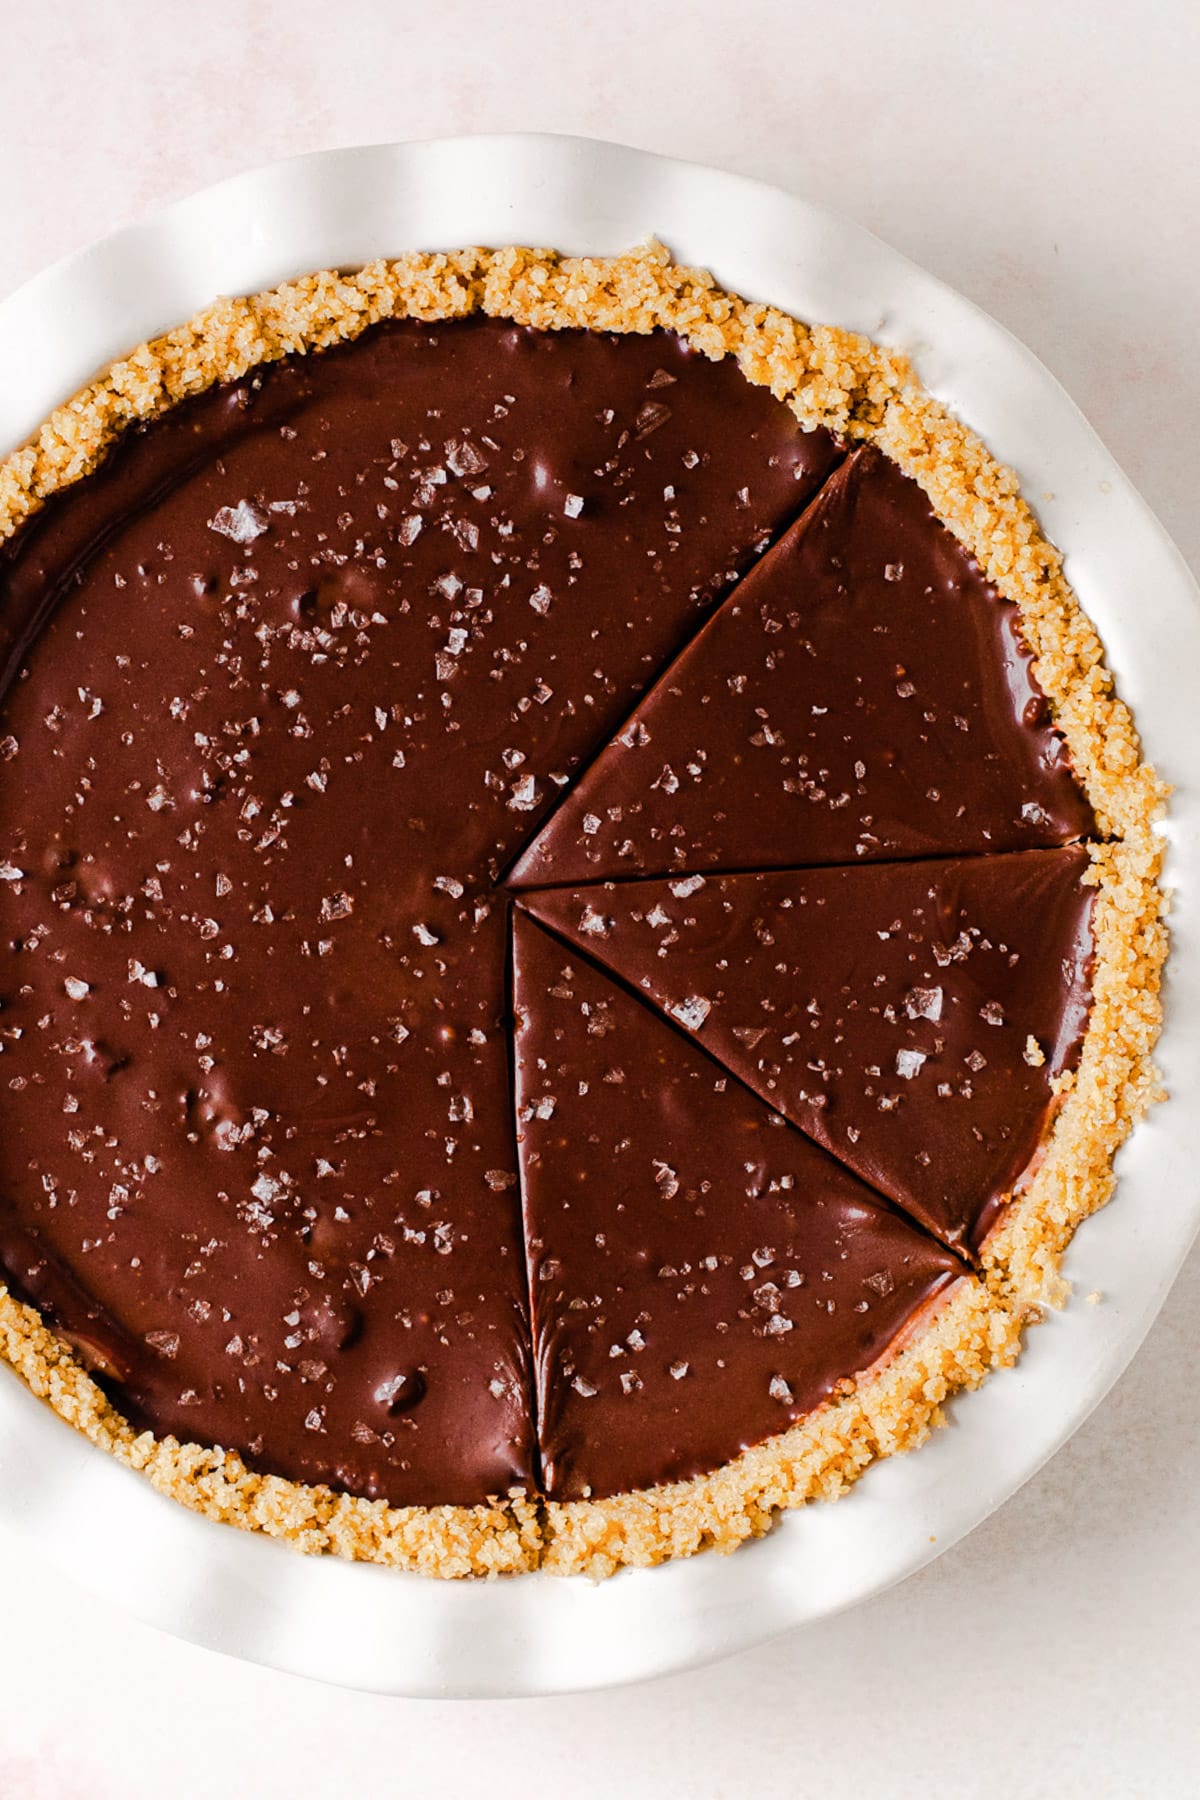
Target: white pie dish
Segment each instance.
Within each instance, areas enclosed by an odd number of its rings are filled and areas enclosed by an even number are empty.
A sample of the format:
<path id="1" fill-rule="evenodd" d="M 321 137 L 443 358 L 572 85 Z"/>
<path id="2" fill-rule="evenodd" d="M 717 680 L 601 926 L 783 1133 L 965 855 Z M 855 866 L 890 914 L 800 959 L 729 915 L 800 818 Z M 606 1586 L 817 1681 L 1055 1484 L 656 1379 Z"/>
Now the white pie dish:
<path id="1" fill-rule="evenodd" d="M 848 1500 L 788 1516 L 769 1538 L 729 1560 L 710 1556 L 618 1577 L 600 1587 L 542 1577 L 452 1585 L 306 1557 L 208 1523 L 165 1501 L 61 1425 L 8 1374 L 0 1377 L 0 1516 L 60 1566 L 156 1624 L 225 1651 L 344 1684 L 408 1694 L 536 1693 L 629 1680 L 711 1658 L 854 1603 L 916 1568 L 984 1518 L 1076 1428 L 1134 1353 L 1200 1224 L 1200 1200 L 1186 1176 L 1194 1148 L 1186 1103 L 1200 1050 L 1200 958 L 1191 921 L 1200 818 L 1189 779 L 1191 711 L 1188 676 L 1200 647 L 1195 587 L 1179 556 L 1052 377 L 996 324 L 862 231 L 772 188 L 631 151 L 578 140 L 518 137 L 340 151 L 253 173 L 211 189 L 47 272 L 0 306 L 0 452 L 18 443 L 53 406 L 117 353 L 194 313 L 218 292 L 252 291 L 322 265 L 349 265 L 407 249 L 522 241 L 605 254 L 658 234 L 682 260 L 707 264 L 725 285 L 807 318 L 862 330 L 913 353 L 925 384 L 980 432 L 994 453 L 1016 468 L 1105 643 L 1123 695 L 1133 705 L 1150 757 L 1175 785 L 1169 878 L 1179 894 L 1162 1065 L 1175 1098 L 1139 1129 L 1121 1159 L 1118 1201 L 1083 1230 L 1066 1263 L 1079 1295 L 1101 1291 L 1102 1306 L 1074 1305 L 1033 1334 L 1020 1366 L 954 1407 L 952 1426 L 918 1454 L 875 1467 Z"/>

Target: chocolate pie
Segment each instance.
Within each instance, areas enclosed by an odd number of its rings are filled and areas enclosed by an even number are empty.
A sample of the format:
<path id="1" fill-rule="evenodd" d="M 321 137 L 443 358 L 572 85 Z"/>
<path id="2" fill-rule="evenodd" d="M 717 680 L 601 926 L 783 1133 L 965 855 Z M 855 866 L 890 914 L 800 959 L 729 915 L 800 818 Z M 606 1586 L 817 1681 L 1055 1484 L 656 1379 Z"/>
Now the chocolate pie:
<path id="1" fill-rule="evenodd" d="M 110 369 L 0 468 L 0 1344 L 29 1385 L 96 1441 L 198 1511 L 318 1549 L 448 1576 L 542 1567 L 599 1574 L 757 1535 L 782 1508 L 842 1491 L 873 1457 L 920 1442 L 949 1394 L 1013 1359 L 1032 1308 L 1059 1295 L 1056 1262 L 1076 1223 L 1110 1194 L 1112 1155 L 1152 1096 L 1163 936 L 1154 814 L 1162 801 L 1094 635 L 1013 481 L 889 351 L 737 300 L 655 248 L 602 264 L 518 251 L 409 258 L 224 304 Z"/>

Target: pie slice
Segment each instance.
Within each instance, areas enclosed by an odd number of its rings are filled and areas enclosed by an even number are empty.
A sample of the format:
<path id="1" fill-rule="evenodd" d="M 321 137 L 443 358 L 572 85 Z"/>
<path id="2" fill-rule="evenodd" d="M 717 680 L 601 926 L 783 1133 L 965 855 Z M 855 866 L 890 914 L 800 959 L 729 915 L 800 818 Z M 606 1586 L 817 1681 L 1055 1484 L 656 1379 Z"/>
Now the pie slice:
<path id="1" fill-rule="evenodd" d="M 915 1318 L 964 1274 L 960 1261 L 919 1232 L 643 1005 L 518 911 L 514 921 L 515 1062 L 519 1160 L 526 1230 L 544 1493 L 554 1500 L 600 1497 L 707 1472 L 790 1425 L 891 1350 Z"/>
<path id="2" fill-rule="evenodd" d="M 1008 856 L 613 884 L 527 895 L 521 904 L 657 1005 L 740 1080 L 946 1243 L 978 1249 L 1008 1196 L 1030 1170 L 1047 1133 L 1059 1078 L 1078 1058 L 1091 1000 L 1091 889 L 1083 883 L 1090 859 L 1082 846 Z"/>
<path id="3" fill-rule="evenodd" d="M 1095 824 L 1035 676 L 1015 605 L 1002 598 L 961 545 L 936 518 L 923 489 L 870 447 L 852 455 L 774 549 L 753 569 L 647 695 L 515 866 L 513 885 L 555 885 L 641 874 L 843 863 L 1064 844 L 1093 832 Z"/>

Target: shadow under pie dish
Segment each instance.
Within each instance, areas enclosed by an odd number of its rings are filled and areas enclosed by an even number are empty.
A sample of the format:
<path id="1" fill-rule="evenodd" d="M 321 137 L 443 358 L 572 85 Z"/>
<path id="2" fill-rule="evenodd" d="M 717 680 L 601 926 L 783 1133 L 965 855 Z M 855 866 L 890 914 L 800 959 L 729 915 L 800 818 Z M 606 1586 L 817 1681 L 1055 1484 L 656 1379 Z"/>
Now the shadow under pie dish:
<path id="1" fill-rule="evenodd" d="M 4 466 L 3 953 L 2 1316 L 9 1359 L 74 1422 L 189 1505 L 318 1548 L 451 1575 L 541 1566 L 595 1573 L 753 1536 L 780 1507 L 842 1490 L 873 1456 L 920 1441 L 946 1395 L 1011 1358 L 1075 1223 L 1110 1192 L 1112 1153 L 1151 1094 L 1161 932 L 1155 785 L 1084 617 L 1009 477 L 885 350 L 739 302 L 652 251 L 601 265 L 515 251 L 407 259 L 226 304 L 117 366 Z"/>

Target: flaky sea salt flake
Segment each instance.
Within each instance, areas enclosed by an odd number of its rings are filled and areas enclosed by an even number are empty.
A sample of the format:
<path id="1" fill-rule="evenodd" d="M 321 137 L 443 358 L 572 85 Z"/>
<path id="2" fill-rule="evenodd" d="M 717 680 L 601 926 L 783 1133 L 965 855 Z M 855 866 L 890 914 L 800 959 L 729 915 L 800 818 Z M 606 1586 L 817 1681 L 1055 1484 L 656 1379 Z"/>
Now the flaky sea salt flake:
<path id="1" fill-rule="evenodd" d="M 446 465 L 455 477 L 463 477 L 482 473 L 488 467 L 487 460 L 472 442 L 465 439 L 451 439 L 445 445 L 444 450 Z"/>
<path id="2" fill-rule="evenodd" d="M 665 1161 L 654 1159 L 655 1181 L 663 1199 L 672 1199 L 678 1192 L 680 1186 L 676 1170 Z"/>
<path id="3" fill-rule="evenodd" d="M 268 529 L 268 520 L 261 510 L 250 501 L 242 499 L 234 507 L 226 506 L 219 509 L 208 522 L 209 529 L 240 544 L 252 543 Z"/>
<path id="4" fill-rule="evenodd" d="M 905 1011 L 909 1019 L 923 1018 L 935 1023 L 941 1019 L 943 1002 L 943 991 L 940 987 L 915 987 L 909 991 L 905 998 Z"/>
<path id="5" fill-rule="evenodd" d="M 530 811 L 537 805 L 538 799 L 536 781 L 532 775 L 526 775 L 512 785 L 508 805 L 510 810 Z"/>
<path id="6" fill-rule="evenodd" d="M 711 1010 L 711 1002 L 702 996 L 693 995 L 672 1004 L 669 1010 L 672 1017 L 690 1031 L 698 1030 L 702 1026 Z"/>

